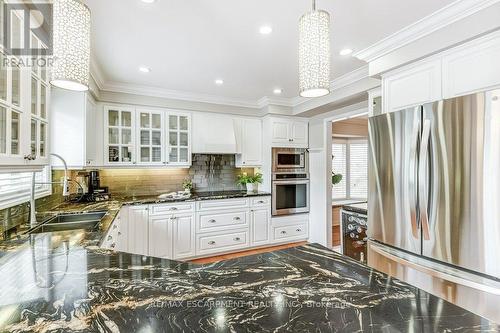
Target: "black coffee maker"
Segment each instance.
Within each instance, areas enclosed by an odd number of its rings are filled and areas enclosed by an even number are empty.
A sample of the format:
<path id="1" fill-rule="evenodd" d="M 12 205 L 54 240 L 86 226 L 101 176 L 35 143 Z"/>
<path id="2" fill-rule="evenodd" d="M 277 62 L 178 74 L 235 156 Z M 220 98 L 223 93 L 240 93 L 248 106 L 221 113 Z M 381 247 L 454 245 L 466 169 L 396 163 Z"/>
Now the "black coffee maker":
<path id="1" fill-rule="evenodd" d="M 86 200 L 91 202 L 100 201 L 104 201 L 109 200 L 110 196 L 108 191 L 108 187 L 101 187 L 100 180 L 100 175 L 98 170 L 93 170 L 88 172 L 88 192 L 86 195 Z"/>

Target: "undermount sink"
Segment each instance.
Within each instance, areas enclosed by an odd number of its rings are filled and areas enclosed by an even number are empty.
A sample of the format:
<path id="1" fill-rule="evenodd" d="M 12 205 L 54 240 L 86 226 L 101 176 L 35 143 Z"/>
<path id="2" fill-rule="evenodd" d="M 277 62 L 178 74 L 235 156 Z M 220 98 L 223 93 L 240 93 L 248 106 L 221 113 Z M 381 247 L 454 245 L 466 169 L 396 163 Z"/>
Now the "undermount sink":
<path id="1" fill-rule="evenodd" d="M 64 214 L 58 215 L 50 219 L 46 222 L 34 228 L 27 233 L 31 234 L 35 233 L 39 233 L 61 231 L 81 229 L 84 229 L 88 231 L 96 230 L 99 226 L 100 221 L 107 212 L 91 212 L 93 213 L 73 214 Z"/>

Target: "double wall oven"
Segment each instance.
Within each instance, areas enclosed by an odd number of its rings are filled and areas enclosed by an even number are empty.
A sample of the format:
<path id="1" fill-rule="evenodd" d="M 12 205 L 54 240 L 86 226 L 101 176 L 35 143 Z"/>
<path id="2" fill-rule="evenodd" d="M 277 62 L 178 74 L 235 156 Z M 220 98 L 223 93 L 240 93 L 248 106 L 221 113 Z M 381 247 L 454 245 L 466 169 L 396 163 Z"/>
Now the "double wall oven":
<path id="1" fill-rule="evenodd" d="M 308 154 L 307 149 L 281 148 L 273 148 L 272 159 L 273 159 L 272 192 L 272 215 L 275 216 L 296 214 L 309 212 L 309 203 L 310 191 L 308 163 Z"/>

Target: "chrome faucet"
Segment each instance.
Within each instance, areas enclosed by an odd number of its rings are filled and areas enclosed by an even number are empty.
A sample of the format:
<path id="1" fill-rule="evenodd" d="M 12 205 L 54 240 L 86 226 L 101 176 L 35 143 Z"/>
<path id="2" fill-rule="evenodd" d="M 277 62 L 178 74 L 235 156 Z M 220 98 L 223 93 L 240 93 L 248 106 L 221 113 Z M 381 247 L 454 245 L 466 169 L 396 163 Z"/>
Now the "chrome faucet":
<path id="1" fill-rule="evenodd" d="M 36 218 L 35 192 L 35 186 L 43 184 L 61 184 L 63 187 L 63 192 L 62 194 L 64 198 L 70 195 L 69 190 L 69 181 L 72 181 L 68 177 L 68 170 L 66 161 L 59 155 L 54 153 L 50 153 L 50 155 L 59 158 L 62 162 L 64 166 L 64 179 L 60 182 L 36 182 L 36 172 L 32 172 L 32 178 L 30 196 L 30 225 L 33 225 L 37 223 Z M 77 181 L 77 183 L 81 188 L 81 186 Z"/>

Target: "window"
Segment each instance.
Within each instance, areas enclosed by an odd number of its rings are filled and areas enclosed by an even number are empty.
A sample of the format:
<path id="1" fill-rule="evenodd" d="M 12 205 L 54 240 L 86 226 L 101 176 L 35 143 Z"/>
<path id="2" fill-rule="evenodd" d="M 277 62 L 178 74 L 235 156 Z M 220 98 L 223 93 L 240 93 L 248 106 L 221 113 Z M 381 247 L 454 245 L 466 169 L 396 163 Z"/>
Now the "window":
<path id="1" fill-rule="evenodd" d="M 32 172 L 13 172 L 9 173 L 0 173 L 0 209 L 4 209 L 10 207 L 29 201 L 31 188 Z M 46 167 L 40 172 L 36 172 L 36 182 L 48 182 L 51 180 L 50 171 L 50 167 Z M 36 187 L 36 198 L 42 197 L 51 194 L 51 186 L 46 184 L 38 184 Z"/>
<path id="2" fill-rule="evenodd" d="M 334 140 L 332 147 L 332 171 L 336 174 L 342 174 L 342 181 L 332 187 L 332 198 L 337 200 L 342 199 L 366 199 L 368 191 L 368 144 L 366 140 L 352 139 L 347 139 L 343 140 Z"/>

